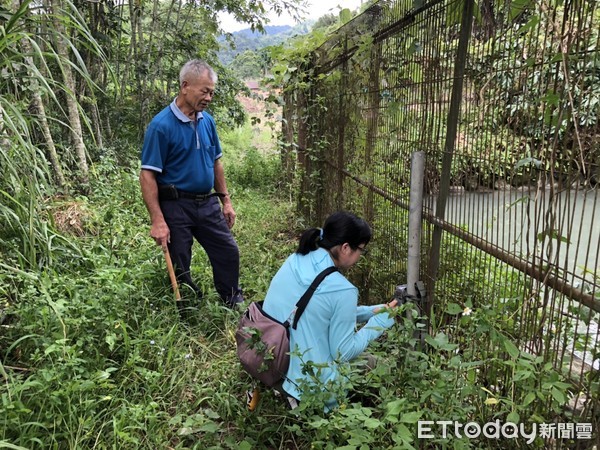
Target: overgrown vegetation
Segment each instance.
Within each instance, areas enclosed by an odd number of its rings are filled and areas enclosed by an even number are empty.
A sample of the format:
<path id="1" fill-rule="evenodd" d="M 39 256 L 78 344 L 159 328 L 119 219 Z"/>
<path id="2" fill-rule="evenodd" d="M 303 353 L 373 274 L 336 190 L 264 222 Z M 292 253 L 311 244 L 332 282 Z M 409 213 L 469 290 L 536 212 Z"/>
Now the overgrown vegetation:
<path id="1" fill-rule="evenodd" d="M 562 375 L 516 347 L 500 326 L 505 312 L 487 308 L 466 313 L 467 304 L 450 304 L 446 311 L 446 327 L 454 328 L 451 342 L 443 327 L 420 348 L 414 332 L 421 326 L 400 310 L 397 324 L 372 349 L 379 358 L 378 367 L 365 378 L 357 366 L 348 372 L 348 381 L 341 386 L 325 386 L 321 389 L 350 389 L 356 394 L 327 416 L 319 406 L 321 393 L 307 399 L 298 410 L 290 413 L 272 393 L 264 390 L 258 410 L 247 411 L 245 393 L 253 383 L 242 371 L 235 355 L 234 331 L 239 314 L 223 307 L 213 292 L 210 270 L 201 250 L 194 253 L 193 273 L 208 294 L 202 304 L 194 305 L 186 323 L 179 319 L 160 250 L 148 237 L 145 211 L 139 195 L 135 160 L 117 167 L 109 154 L 93 168 L 92 195 L 69 202 L 51 201 L 48 205 L 47 231 L 55 245 L 40 249 L 37 257 L 52 262 L 43 268 L 22 267 L 6 259 L 0 267 L 4 296 L 8 300 L 0 338 L 1 366 L 0 445 L 16 448 L 118 448 L 122 449 L 191 448 L 401 448 L 449 446 L 453 448 L 507 447 L 507 443 L 451 437 L 418 442 L 416 424 L 419 419 L 487 422 L 497 419 L 538 423 L 561 411 L 574 389 Z M 292 205 L 264 188 L 275 185 L 278 172 L 267 173 L 250 169 L 273 166 L 275 157 L 256 154 L 228 167 L 235 176 L 230 187 L 239 218 L 234 231 L 242 254 L 242 283 L 248 300 L 261 298 L 282 261 L 295 248 L 297 235 L 306 225 L 294 218 Z M 493 364 L 508 365 L 516 371 L 514 379 L 488 379 L 484 385 L 477 373 Z M 491 341 L 506 348 L 506 354 L 490 354 L 483 360 L 479 350 Z M 532 448 L 515 439 L 509 447 Z M 539 439 L 533 447 L 544 447 Z"/>
<path id="2" fill-rule="evenodd" d="M 417 440 L 417 420 L 453 420 L 463 422 L 514 421 L 531 425 L 554 421 L 577 422 L 581 386 L 569 382 L 567 374 L 529 353 L 512 333 L 521 279 L 509 278 L 500 265 L 484 274 L 476 265 L 464 267 L 464 248 L 454 244 L 442 267 L 449 291 L 440 310 L 432 310 L 433 335 L 423 335 L 423 322 L 410 303 L 398 312 L 398 324 L 371 348 L 380 363 L 366 378 L 358 367 L 349 368 L 343 385 L 321 386 L 294 412 L 288 411 L 272 392 L 266 391 L 256 412 L 247 411 L 245 394 L 253 383 L 240 369 L 235 354 L 234 331 L 239 313 L 223 307 L 213 292 L 210 267 L 202 250 L 194 252 L 193 271 L 206 295 L 202 304 L 192 304 L 185 322 L 178 315 L 160 249 L 148 237 L 147 215 L 138 191 L 138 138 L 149 117 L 173 97 L 179 63 L 197 55 L 213 62 L 216 49 L 216 12 L 198 4 L 138 2 L 139 8 L 104 2 L 46 1 L 36 4 L 36 14 L 29 14 L 31 4 L 1 3 L 0 73 L 0 249 L 0 448 L 35 449 L 280 448 L 545 448 L 540 436 L 534 442 L 445 437 Z M 282 175 L 296 149 L 290 145 L 282 158 L 264 145 L 264 136 L 244 115 L 234 99 L 241 84 L 228 71 L 220 70 L 219 100 L 214 103 L 225 151 L 225 164 L 238 220 L 234 232 L 241 249 L 241 282 L 248 300 L 261 299 L 275 271 L 294 248 L 299 231 L 309 225 L 296 216 L 296 185 L 281 195 Z M 324 42 L 326 29 L 320 29 L 284 56 L 276 50 L 271 56 L 279 61 L 272 70 L 276 82 L 288 82 L 301 71 L 291 62 L 309 63 L 308 51 Z M 257 2 L 225 2 L 215 5 L 260 28 L 265 12 Z M 339 408 L 325 415 L 320 405 L 325 389 L 354 392 Z M 503 307 L 490 307 L 482 290 L 491 281 L 505 300 Z M 370 281 L 378 265 L 369 260 L 348 275 Z M 400 270 L 378 283 L 371 293 L 382 297 L 401 275 Z M 589 375 L 587 405 L 597 404 L 600 387 L 593 371 Z M 466 291 L 459 273 L 471 269 L 475 280 Z M 377 237 L 397 235 L 398 229 L 375 228 Z M 244 126 L 226 133 L 225 128 L 235 122 Z M 358 208 L 357 199 L 351 198 L 345 206 Z M 349 12 L 344 10 L 339 21 L 348 21 Z M 364 51 L 369 39 L 360 40 Z M 324 27 L 338 24 L 328 19 Z M 302 77 L 296 87 L 307 85 Z"/>

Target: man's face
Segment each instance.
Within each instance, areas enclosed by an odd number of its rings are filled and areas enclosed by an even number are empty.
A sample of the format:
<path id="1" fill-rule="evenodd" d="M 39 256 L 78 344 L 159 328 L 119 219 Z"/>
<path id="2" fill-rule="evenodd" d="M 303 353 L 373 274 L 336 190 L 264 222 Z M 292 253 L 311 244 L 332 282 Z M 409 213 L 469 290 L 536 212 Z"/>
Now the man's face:
<path id="1" fill-rule="evenodd" d="M 194 77 L 184 81 L 182 87 L 182 91 L 187 107 L 196 112 L 203 111 L 210 103 L 214 95 L 215 84 L 212 80 L 208 72 L 204 72 L 199 76 Z"/>

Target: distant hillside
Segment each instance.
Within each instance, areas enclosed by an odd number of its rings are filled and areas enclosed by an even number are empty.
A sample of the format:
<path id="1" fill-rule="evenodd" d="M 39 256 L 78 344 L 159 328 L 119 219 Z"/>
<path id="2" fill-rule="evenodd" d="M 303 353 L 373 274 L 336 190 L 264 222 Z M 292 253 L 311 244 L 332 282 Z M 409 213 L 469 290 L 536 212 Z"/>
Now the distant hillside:
<path id="1" fill-rule="evenodd" d="M 218 56 L 222 64 L 229 65 L 237 55 L 249 51 L 256 51 L 266 47 L 279 44 L 296 35 L 302 35 L 309 32 L 311 24 L 309 22 L 293 26 L 288 25 L 278 26 L 265 26 L 266 33 L 253 32 L 250 28 L 231 33 L 233 39 L 234 47 L 232 48 L 230 43 L 226 39 L 224 35 L 219 38 L 221 46 Z"/>
<path id="2" fill-rule="evenodd" d="M 274 36 L 280 34 L 285 33 L 289 31 L 293 28 L 291 25 L 283 25 L 279 26 L 265 26 L 265 34 L 255 31 L 253 31 L 249 28 L 248 28 L 232 33 L 234 36 L 238 37 L 249 38 L 247 39 L 255 38 L 263 36 Z"/>

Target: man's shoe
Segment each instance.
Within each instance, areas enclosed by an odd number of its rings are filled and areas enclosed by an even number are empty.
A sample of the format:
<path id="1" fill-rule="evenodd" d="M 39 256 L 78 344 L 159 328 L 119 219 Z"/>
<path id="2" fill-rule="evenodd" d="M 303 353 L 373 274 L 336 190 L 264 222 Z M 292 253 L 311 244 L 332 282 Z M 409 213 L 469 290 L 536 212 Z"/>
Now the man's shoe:
<path id="1" fill-rule="evenodd" d="M 226 306 L 230 308 L 235 310 L 239 308 L 240 305 L 244 303 L 245 299 L 244 298 L 241 290 L 238 290 L 236 293 L 231 296 L 228 296 L 224 301 Z"/>

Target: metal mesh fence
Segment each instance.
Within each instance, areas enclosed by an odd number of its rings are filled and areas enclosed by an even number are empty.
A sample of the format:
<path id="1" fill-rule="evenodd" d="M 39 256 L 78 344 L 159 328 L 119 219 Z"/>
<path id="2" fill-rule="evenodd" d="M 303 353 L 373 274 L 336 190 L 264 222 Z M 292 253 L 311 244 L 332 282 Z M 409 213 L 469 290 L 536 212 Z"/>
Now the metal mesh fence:
<path id="1" fill-rule="evenodd" d="M 426 155 L 420 274 L 428 289 L 426 310 L 431 334 L 441 330 L 467 342 L 470 338 L 454 332 L 458 317 L 469 311 L 492 311 L 501 318 L 493 328 L 516 344 L 521 352 L 551 362 L 582 389 L 570 398 L 568 407 L 598 426 L 600 276 L 598 259 L 600 254 L 600 63 L 599 48 L 600 10 L 595 1 L 538 1 L 403 0 L 379 1 L 333 34 L 301 69 L 306 87 L 286 89 L 284 138 L 288 143 L 284 158 L 289 176 L 297 182 L 299 211 L 315 226 L 329 213 L 338 209 L 349 209 L 369 220 L 374 230 L 371 255 L 351 274 L 366 302 L 377 303 L 406 279 L 410 167 L 411 154 L 420 150 Z M 492 344 L 479 348 L 482 356 L 499 354 Z"/>

